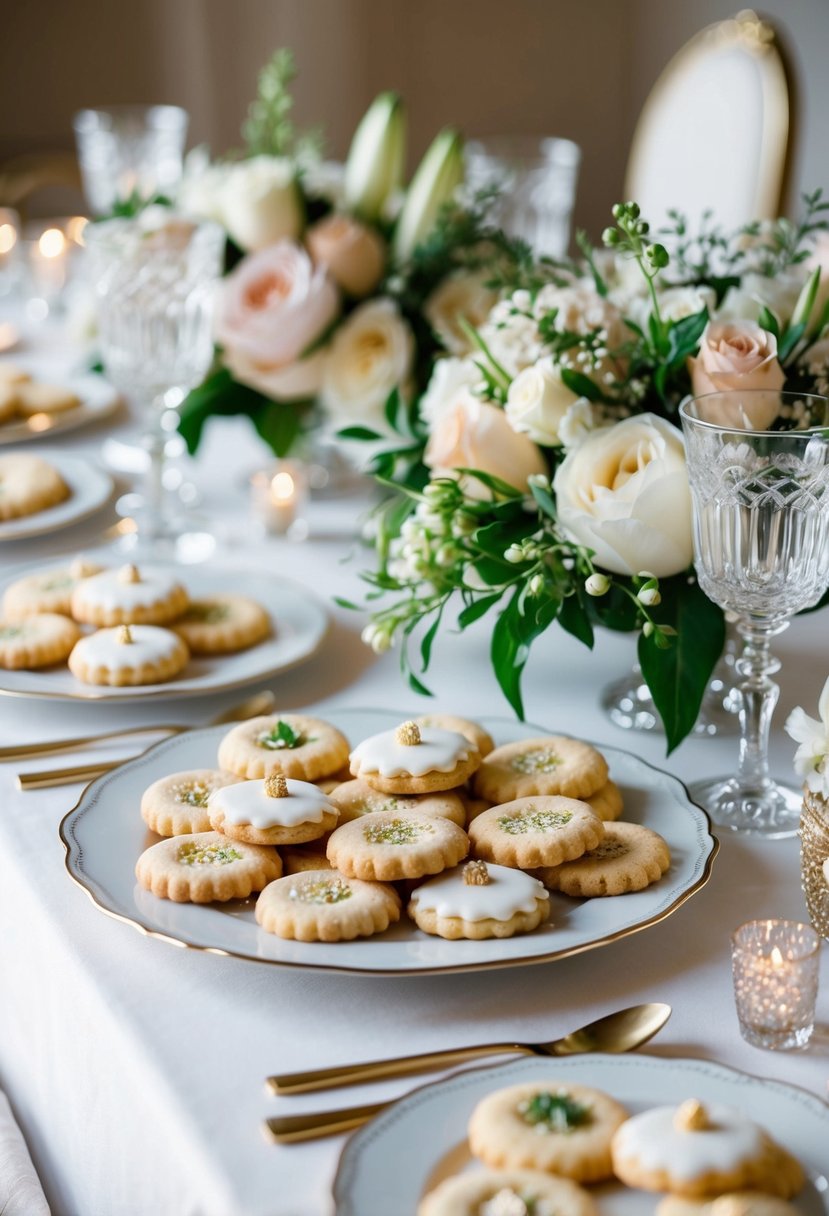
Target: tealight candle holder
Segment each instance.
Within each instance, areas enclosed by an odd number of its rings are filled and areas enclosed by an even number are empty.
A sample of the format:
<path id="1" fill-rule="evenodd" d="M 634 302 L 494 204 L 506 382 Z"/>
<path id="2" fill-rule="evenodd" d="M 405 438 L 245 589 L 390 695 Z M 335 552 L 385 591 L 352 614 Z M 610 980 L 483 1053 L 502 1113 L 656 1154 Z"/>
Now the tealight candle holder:
<path id="1" fill-rule="evenodd" d="M 810 925 L 786 920 L 759 920 L 746 923 L 734 931 L 731 938 L 733 979 L 736 1005 L 741 1035 L 752 1045 L 773 1050 L 797 1049 L 806 1046 L 813 1032 L 818 981 L 820 937 Z"/>
<path id="2" fill-rule="evenodd" d="M 251 479 L 253 506 L 255 517 L 268 535 L 286 537 L 291 540 L 304 540 L 308 534 L 308 525 L 304 515 L 308 494 L 308 479 L 306 467 L 299 461 L 281 460 L 269 469 L 255 473 Z"/>

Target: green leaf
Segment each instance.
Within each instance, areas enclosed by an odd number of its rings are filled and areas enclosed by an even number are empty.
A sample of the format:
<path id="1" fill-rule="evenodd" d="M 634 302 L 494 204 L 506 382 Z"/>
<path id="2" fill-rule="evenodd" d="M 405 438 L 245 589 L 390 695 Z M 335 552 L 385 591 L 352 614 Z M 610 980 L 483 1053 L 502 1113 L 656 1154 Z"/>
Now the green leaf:
<path id="1" fill-rule="evenodd" d="M 251 415 L 254 426 L 258 434 L 270 447 L 276 456 L 282 457 L 288 454 L 300 430 L 300 415 L 295 403 L 266 401 L 259 409 Z"/>
<path id="2" fill-rule="evenodd" d="M 411 670 L 407 670 L 406 674 L 408 683 L 411 688 L 420 695 L 431 697 L 434 695 L 417 677 Z"/>
<path id="3" fill-rule="evenodd" d="M 667 738 L 667 755 L 693 730 L 708 681 L 724 646 L 725 626 L 723 612 L 706 597 L 695 580 L 684 575 L 660 581 L 661 603 L 653 612 L 656 623 L 672 626 L 678 633 L 663 650 L 655 634 L 648 638 L 641 634 L 638 645 L 638 655 L 643 674 L 664 725 Z"/>
<path id="4" fill-rule="evenodd" d="M 707 307 L 697 313 L 683 318 L 671 326 L 668 335 L 668 362 L 672 365 L 682 364 L 688 356 L 696 351 L 700 338 L 709 320 Z"/>
<path id="5" fill-rule="evenodd" d="M 344 609 L 356 611 L 361 611 L 360 606 L 340 596 L 333 596 L 333 602 Z"/>
<path id="6" fill-rule="evenodd" d="M 570 368 L 561 367 L 560 371 L 562 383 L 578 396 L 587 398 L 591 403 L 601 400 L 601 394 L 597 385 L 585 375 Z"/>
<path id="7" fill-rule="evenodd" d="M 405 425 L 407 421 L 406 410 L 398 388 L 396 386 L 390 393 L 384 405 L 384 413 L 386 420 L 393 431 L 399 434 L 406 434 L 409 429 Z M 401 426 L 401 417 L 405 426 Z"/>
<path id="8" fill-rule="evenodd" d="M 594 643 L 594 630 L 580 591 L 564 598 L 558 614 L 558 621 L 561 627 L 592 650 Z"/>
<path id="9" fill-rule="evenodd" d="M 499 592 L 482 596 L 466 606 L 458 616 L 458 627 L 462 631 L 484 616 L 500 599 L 503 593 Z"/>
<path id="10" fill-rule="evenodd" d="M 337 437 L 347 439 L 363 441 L 375 441 L 384 438 L 380 433 L 364 426 L 356 425 L 344 428 L 337 432 Z"/>
<path id="11" fill-rule="evenodd" d="M 541 511 L 553 520 L 557 520 L 557 510 L 555 500 L 551 492 L 545 487 L 531 484 L 531 490 L 533 498 L 538 505 Z"/>
<path id="12" fill-rule="evenodd" d="M 245 414 L 251 417 L 272 402 L 262 394 L 235 381 L 227 369 L 222 368 L 212 374 L 198 387 L 189 393 L 180 407 L 178 429 L 185 441 L 189 454 L 195 454 L 200 443 L 205 425 L 211 416 L 229 416 Z"/>
<path id="13" fill-rule="evenodd" d="M 517 607 L 518 593 L 516 593 L 507 606 L 499 615 L 493 630 L 491 641 L 491 659 L 498 683 L 509 703 L 518 717 L 524 720 L 524 712 L 521 691 L 521 677 L 527 658 L 527 646 L 522 642 L 516 623 L 519 618 Z"/>
<path id="14" fill-rule="evenodd" d="M 760 310 L 758 318 L 758 322 L 761 327 L 772 334 L 779 340 L 780 336 L 778 320 L 765 305 Z"/>
<path id="15" fill-rule="evenodd" d="M 434 620 L 421 640 L 421 648 L 422 671 L 427 671 L 430 662 L 432 646 L 441 622 L 443 611 L 443 603 L 436 615 Z"/>
<path id="16" fill-rule="evenodd" d="M 780 340 L 778 346 L 778 358 L 781 363 L 785 362 L 803 336 L 806 330 L 806 324 L 802 322 L 791 326 Z"/>

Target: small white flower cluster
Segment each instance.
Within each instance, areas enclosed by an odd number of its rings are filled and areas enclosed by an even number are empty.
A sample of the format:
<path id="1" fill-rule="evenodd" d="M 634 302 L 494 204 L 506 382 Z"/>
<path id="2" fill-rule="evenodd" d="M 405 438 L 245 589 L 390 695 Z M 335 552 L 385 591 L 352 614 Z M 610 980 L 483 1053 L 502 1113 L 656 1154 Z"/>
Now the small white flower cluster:
<path id="1" fill-rule="evenodd" d="M 476 529 L 477 523 L 475 516 L 458 507 L 459 492 L 456 487 L 448 487 L 436 481 L 424 489 L 424 500 L 419 502 L 414 513 L 402 524 L 399 536 L 390 542 L 390 557 L 387 567 L 390 576 L 405 585 L 418 585 L 425 582 L 438 585 L 443 581 L 442 574 L 464 560 L 462 539 Z"/>

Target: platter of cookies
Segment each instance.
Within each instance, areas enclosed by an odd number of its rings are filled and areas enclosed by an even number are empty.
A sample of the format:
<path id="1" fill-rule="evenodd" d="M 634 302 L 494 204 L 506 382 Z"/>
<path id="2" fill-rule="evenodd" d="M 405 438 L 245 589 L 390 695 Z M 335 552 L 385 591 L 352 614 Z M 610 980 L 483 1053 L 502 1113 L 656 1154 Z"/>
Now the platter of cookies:
<path id="1" fill-rule="evenodd" d="M 0 455 L 0 542 L 20 540 L 50 533 L 83 520 L 101 508 L 111 496 L 114 483 L 108 474 L 81 457 L 56 451 L 36 455 L 28 452 L 17 452 Z"/>
<path id="2" fill-rule="evenodd" d="M 526 1058 L 498 1066 L 472 1069 L 421 1087 L 400 1100 L 348 1140 L 334 1182 L 337 1216 L 383 1216 L 390 1211 L 405 1211 L 417 1216 L 513 1216 L 572 1216 L 765 1216 L 826 1216 L 829 1211 L 829 1107 L 815 1096 L 781 1083 L 765 1081 L 707 1061 L 636 1055 L 591 1055 L 547 1062 Z"/>
<path id="3" fill-rule="evenodd" d="M 0 446 L 50 436 L 100 420 L 114 412 L 120 402 L 115 388 L 100 376 L 88 374 L 57 378 L 52 376 L 40 377 L 34 366 L 18 361 L 0 360 Z"/>
<path id="4" fill-rule="evenodd" d="M 0 693 L 57 699 L 98 700 L 160 699 L 219 691 L 254 682 L 307 659 L 318 648 L 327 630 L 327 612 L 305 589 L 276 575 L 226 568 L 218 564 L 181 571 L 173 565 L 102 564 L 113 559 L 109 555 L 99 558 L 82 557 L 20 569 L 0 587 Z"/>
<path id="5" fill-rule="evenodd" d="M 391 711 L 345 709 L 325 714 L 281 712 L 227 727 L 200 729 L 167 740 L 92 784 L 61 825 L 68 871 L 101 909 L 149 933 L 178 943 L 261 962 L 372 974 L 436 973 L 555 960 L 614 941 L 665 919 L 706 883 L 717 847 L 706 814 L 691 802 L 680 780 L 617 748 L 601 747 L 505 718 L 475 722 L 440 713 L 405 721 Z"/>

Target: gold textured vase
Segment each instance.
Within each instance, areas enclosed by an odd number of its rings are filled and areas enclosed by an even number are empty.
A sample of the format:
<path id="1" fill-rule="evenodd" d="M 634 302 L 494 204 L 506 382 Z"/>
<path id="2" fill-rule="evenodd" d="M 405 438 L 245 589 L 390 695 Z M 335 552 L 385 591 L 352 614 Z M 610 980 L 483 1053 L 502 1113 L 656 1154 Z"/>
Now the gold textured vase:
<path id="1" fill-rule="evenodd" d="M 829 802 L 823 796 L 805 789 L 800 825 L 802 886 L 811 923 L 817 932 L 829 941 L 829 881 L 824 873 L 824 864 L 829 858 Z"/>

